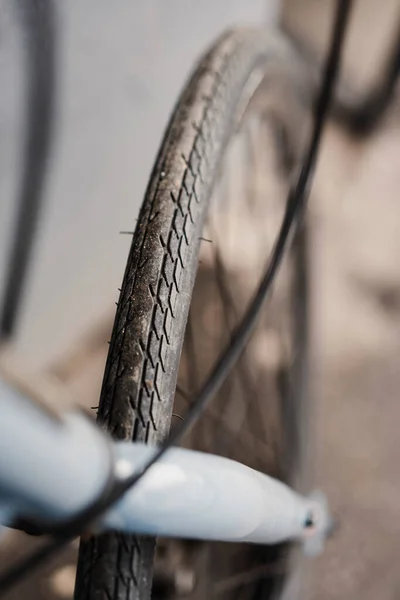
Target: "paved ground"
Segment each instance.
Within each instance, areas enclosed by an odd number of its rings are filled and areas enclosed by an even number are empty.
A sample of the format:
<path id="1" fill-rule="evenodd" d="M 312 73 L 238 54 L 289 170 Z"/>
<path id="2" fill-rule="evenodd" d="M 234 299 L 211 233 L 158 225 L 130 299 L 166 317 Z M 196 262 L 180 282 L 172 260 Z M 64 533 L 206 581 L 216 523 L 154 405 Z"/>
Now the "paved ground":
<path id="1" fill-rule="evenodd" d="M 400 273 L 398 267 L 400 248 L 400 213 L 399 200 L 400 178 L 400 111 L 398 99 L 379 131 L 370 139 L 362 143 L 350 138 L 332 126 L 328 130 L 314 189 L 311 209 L 313 225 L 315 378 L 316 415 L 316 481 L 327 493 L 342 523 L 340 530 L 315 565 L 311 598 L 351 600 L 375 598 L 390 599 L 399 597 L 400 589 L 398 563 L 400 552 L 399 502 L 400 482 L 398 432 L 400 417 L 398 398 L 400 386 Z M 352 34 L 346 57 L 346 66 L 364 82 L 373 80 L 387 40 L 398 19 L 393 17 L 396 7 L 394 2 L 385 3 L 385 10 L 375 1 L 357 2 Z M 328 3 L 323 7 L 310 0 L 300 3 L 288 0 L 287 20 L 321 47 Z"/>
<path id="2" fill-rule="evenodd" d="M 400 455 L 397 440 L 399 417 L 398 391 L 400 387 L 400 327 L 399 323 L 400 275 L 397 266 L 400 249 L 399 168 L 400 116 L 395 108 L 381 130 L 365 144 L 354 143 L 332 128 L 327 136 L 324 154 L 313 198 L 314 248 L 315 379 L 317 444 L 316 449 L 317 481 L 326 491 L 343 525 L 316 566 L 314 598 L 395 598 L 400 590 L 400 579 L 397 566 L 400 553 L 399 516 L 400 473 L 398 467 Z"/>

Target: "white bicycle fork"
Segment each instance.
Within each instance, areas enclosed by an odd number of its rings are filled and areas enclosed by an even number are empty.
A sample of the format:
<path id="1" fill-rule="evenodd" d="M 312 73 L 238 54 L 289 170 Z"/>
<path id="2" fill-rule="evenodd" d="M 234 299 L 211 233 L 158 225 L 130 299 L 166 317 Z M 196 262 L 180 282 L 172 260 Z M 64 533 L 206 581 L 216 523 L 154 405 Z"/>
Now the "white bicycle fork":
<path id="1" fill-rule="evenodd" d="M 116 529 L 128 532 L 169 537 L 272 544 L 291 539 L 303 541 L 307 552 L 313 554 L 319 552 L 330 526 L 330 517 L 323 496 L 303 497 L 281 482 L 232 460 L 213 455 L 172 447 L 124 497 L 107 511 L 99 523 L 100 529 Z M 7 527 L 17 518 L 49 522 L 71 518 L 98 497 L 106 483 L 110 452 L 109 440 L 90 420 L 79 413 L 67 413 L 61 422 L 56 422 L 39 408 L 0 381 L 0 522 Z M 141 468 L 152 458 L 155 448 L 147 445 L 118 442 L 113 444 L 115 476 L 122 480 Z"/>

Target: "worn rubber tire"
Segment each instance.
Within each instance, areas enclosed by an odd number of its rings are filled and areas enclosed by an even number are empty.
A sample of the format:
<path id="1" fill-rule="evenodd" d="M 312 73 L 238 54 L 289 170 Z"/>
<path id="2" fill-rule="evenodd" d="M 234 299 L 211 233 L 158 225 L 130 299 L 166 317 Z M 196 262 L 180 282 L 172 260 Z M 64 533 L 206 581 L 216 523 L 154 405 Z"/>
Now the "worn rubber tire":
<path id="1" fill-rule="evenodd" d="M 234 30 L 222 36 L 200 62 L 178 102 L 166 132 L 150 181 L 140 213 L 132 244 L 120 295 L 102 389 L 98 417 L 101 424 L 117 439 L 154 443 L 161 442 L 168 435 L 180 357 L 193 286 L 197 270 L 199 246 L 212 188 L 228 142 L 238 124 L 243 103 L 259 84 L 278 63 L 287 64 L 292 51 L 281 37 L 263 30 Z M 155 539 L 111 533 L 81 541 L 75 593 L 75 600 L 84 600 L 150 598 Z"/>

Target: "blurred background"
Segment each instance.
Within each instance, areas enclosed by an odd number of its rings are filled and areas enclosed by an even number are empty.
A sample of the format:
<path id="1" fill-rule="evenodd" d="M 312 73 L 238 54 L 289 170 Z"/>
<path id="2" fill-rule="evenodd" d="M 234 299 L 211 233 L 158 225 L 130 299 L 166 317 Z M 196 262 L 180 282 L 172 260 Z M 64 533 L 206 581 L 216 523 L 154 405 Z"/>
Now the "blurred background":
<path id="1" fill-rule="evenodd" d="M 3 338 L 0 362 L 10 373 L 36 387 L 39 395 L 50 389 L 55 398 L 67 395 L 87 409 L 97 405 L 111 325 L 135 221 L 165 125 L 182 86 L 199 54 L 229 25 L 267 22 L 284 26 L 322 56 L 328 41 L 334 6 L 334 0 L 190 0 L 140 0 L 84 0 L 54 1 L 55 41 L 47 45 L 55 58 L 54 130 L 34 242 L 12 333 Z M 311 200 L 313 295 L 313 384 L 316 403 L 316 482 L 327 493 L 342 525 L 323 555 L 313 564 L 310 598 L 342 599 L 397 598 L 400 593 L 400 483 L 399 406 L 400 372 L 400 203 L 400 115 L 397 97 L 378 129 L 368 138 L 353 137 L 333 122 L 328 125 Z M 0 0 L 0 309 L 7 285 L 7 270 L 15 237 L 23 162 L 27 68 L 35 23 L 28 1 Z M 344 75 L 360 93 L 371 88 L 378 79 L 398 31 L 400 8 L 398 0 L 357 0 L 345 51 Z M 55 565 L 14 592 L 9 598 L 70 598 L 73 590 L 75 550 L 71 549 Z M 5 541 L 1 560 L 14 555 L 31 542 L 12 534 Z"/>

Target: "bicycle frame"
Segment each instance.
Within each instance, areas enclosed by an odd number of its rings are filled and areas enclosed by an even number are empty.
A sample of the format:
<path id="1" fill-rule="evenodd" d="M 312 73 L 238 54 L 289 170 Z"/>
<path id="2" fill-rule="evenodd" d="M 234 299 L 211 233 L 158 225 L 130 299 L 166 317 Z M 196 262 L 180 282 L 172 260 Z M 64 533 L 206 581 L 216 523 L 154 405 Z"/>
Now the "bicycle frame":
<path id="1" fill-rule="evenodd" d="M 303 541 L 309 554 L 319 553 L 330 524 L 329 513 L 322 497 L 303 497 L 281 482 L 229 459 L 179 448 L 171 448 L 125 496 L 103 516 L 98 524 L 98 530 L 116 529 L 134 533 L 186 538 L 271 544 L 293 539 Z M 69 519 L 96 499 L 103 491 L 112 468 L 114 476 L 120 479 L 130 476 L 150 460 L 155 451 L 154 447 L 126 442 L 113 443 L 90 419 L 78 412 L 66 413 L 59 421 L 0 380 L 0 523 L 10 527 L 17 518 L 51 525 Z"/>

